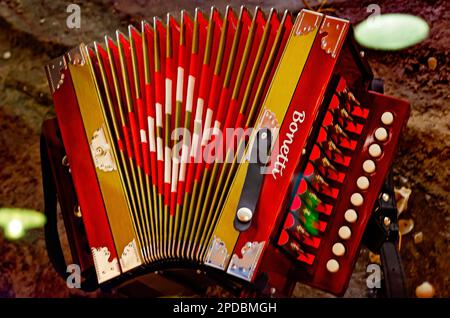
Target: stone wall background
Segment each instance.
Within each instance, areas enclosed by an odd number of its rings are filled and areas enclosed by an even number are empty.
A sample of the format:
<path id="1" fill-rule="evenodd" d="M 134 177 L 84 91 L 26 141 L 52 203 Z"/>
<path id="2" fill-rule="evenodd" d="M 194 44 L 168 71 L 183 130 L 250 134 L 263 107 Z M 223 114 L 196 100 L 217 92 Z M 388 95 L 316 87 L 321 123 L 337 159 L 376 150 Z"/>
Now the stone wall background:
<path id="1" fill-rule="evenodd" d="M 403 137 L 394 167 L 396 184 L 413 188 L 409 208 L 401 217 L 415 220 L 415 230 L 403 238 L 402 256 L 411 293 L 418 284 L 428 281 L 435 286 L 437 296 L 450 297 L 449 278 L 450 199 L 449 192 L 449 157 L 450 141 L 449 88 L 450 4 L 445 0 L 353 1 L 330 1 L 328 6 L 339 16 L 357 23 L 367 16 L 366 7 L 373 2 L 379 4 L 382 12 L 406 12 L 422 16 L 431 26 L 430 38 L 418 45 L 406 50 L 390 53 L 366 51 L 368 59 L 376 75 L 384 78 L 387 94 L 408 99 L 412 105 L 412 113 Z M 166 12 L 176 13 L 183 9 L 191 11 L 197 6 L 207 11 L 211 5 L 211 1 L 135 0 L 110 0 L 76 1 L 81 5 L 82 15 L 81 30 L 70 30 L 65 26 L 67 2 L 63 1 L 13 0 L 0 0 L 0 206 L 11 206 L 43 210 L 43 204 L 39 151 L 39 136 L 41 123 L 46 118 L 53 116 L 53 107 L 43 67 L 47 62 L 81 41 L 101 40 L 105 34 L 112 34 L 117 27 L 124 30 L 129 23 L 136 23 L 143 18 L 148 19 L 154 15 L 164 16 Z M 67 289 L 48 262 L 42 230 L 33 230 L 18 242 L 7 241 L 0 232 L 0 297 L 102 297 L 115 295 L 98 292 L 89 294 Z M 368 252 L 363 248 L 346 297 L 366 297 L 365 268 L 368 262 Z M 258 4 L 266 10 L 273 6 L 281 10 L 288 9 L 297 11 L 303 7 L 303 2 L 294 0 L 247 1 L 248 8 Z M 293 296 L 330 296 L 299 284 Z M 227 3 L 238 9 L 241 2 L 220 0 L 213 3 L 223 9 Z M 414 244 L 413 233 L 423 231 L 424 241 L 420 244 Z M 437 60 L 436 69 L 429 68 L 428 61 L 431 57 Z"/>

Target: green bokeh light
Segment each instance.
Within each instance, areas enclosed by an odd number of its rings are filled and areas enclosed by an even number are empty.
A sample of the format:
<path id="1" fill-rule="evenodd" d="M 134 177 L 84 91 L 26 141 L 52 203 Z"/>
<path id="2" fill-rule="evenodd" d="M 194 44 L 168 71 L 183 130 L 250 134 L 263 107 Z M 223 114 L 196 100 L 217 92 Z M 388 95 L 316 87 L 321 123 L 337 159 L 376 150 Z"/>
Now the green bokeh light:
<path id="1" fill-rule="evenodd" d="M 320 201 L 315 194 L 307 190 L 301 195 L 301 199 L 304 204 L 304 208 L 302 209 L 303 213 L 304 220 L 303 224 L 307 232 L 312 235 L 317 236 L 319 232 L 318 229 L 318 224 L 319 218 L 317 210 L 317 206 L 319 205 Z"/>
<path id="2" fill-rule="evenodd" d="M 419 17 L 407 14 L 391 13 L 393 14 L 384 14 L 376 16 L 372 16 L 362 22 L 356 26 L 354 31 L 355 37 L 359 44 L 365 47 L 380 50 L 398 50 L 406 48 L 416 44 L 427 38 L 429 33 L 429 27 L 426 21 Z"/>
<path id="3" fill-rule="evenodd" d="M 27 230 L 34 228 L 38 228 L 44 226 L 46 220 L 45 215 L 37 211 L 27 209 L 15 208 L 0 208 L 0 227 L 2 227 L 5 234 L 5 237 L 12 240 L 19 239 L 24 236 Z"/>

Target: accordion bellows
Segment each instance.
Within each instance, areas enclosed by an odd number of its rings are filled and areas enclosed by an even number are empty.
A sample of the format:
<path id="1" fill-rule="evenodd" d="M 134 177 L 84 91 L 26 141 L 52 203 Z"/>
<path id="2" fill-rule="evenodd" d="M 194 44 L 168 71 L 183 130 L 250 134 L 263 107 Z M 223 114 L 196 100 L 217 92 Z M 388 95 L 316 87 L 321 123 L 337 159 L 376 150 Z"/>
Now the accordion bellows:
<path id="1" fill-rule="evenodd" d="M 117 31 L 115 38 L 105 37 L 104 41 L 76 47 L 46 66 L 59 126 L 66 151 L 99 284 L 146 265 L 175 266 L 193 264 L 221 272 L 233 279 L 252 282 L 265 273 L 270 286 L 283 289 L 293 278 L 339 295 L 344 292 L 354 266 L 363 233 L 393 159 L 401 129 L 408 117 L 409 107 L 407 103 L 368 90 L 373 75 L 352 39 L 349 21 L 306 10 L 301 11 L 295 19 L 287 12 L 280 16 L 274 9 L 267 14 L 257 7 L 252 14 L 243 6 L 237 14 L 229 7 L 222 14 L 213 7 L 208 15 L 198 10 L 192 16 L 183 11 L 177 20 L 169 14 L 165 22 L 155 17 L 152 23 L 143 22 L 138 29 L 130 25 L 127 35 Z"/>

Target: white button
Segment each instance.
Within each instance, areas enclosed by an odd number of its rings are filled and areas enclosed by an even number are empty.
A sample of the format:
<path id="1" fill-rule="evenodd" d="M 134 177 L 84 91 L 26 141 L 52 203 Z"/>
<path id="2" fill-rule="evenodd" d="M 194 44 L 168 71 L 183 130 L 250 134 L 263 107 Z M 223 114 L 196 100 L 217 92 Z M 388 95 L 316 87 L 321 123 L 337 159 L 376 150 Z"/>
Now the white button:
<path id="1" fill-rule="evenodd" d="M 245 223 L 245 222 L 249 222 L 251 220 L 253 212 L 252 214 L 252 212 L 249 208 L 243 207 L 244 208 L 240 208 L 237 212 L 237 216 L 238 220 Z"/>
<path id="2" fill-rule="evenodd" d="M 374 161 L 370 160 L 365 160 L 363 164 L 363 170 L 367 173 L 373 173 L 376 169 L 376 167 Z"/>
<path id="3" fill-rule="evenodd" d="M 338 233 L 339 237 L 344 240 L 346 240 L 350 238 L 351 236 L 351 231 L 349 227 L 347 226 L 343 226 L 339 229 Z"/>
<path id="4" fill-rule="evenodd" d="M 383 141 L 387 140 L 388 134 L 387 130 L 385 128 L 381 127 L 379 128 L 377 128 L 375 132 L 375 138 L 379 141 Z"/>
<path id="5" fill-rule="evenodd" d="M 334 273 L 338 271 L 339 269 L 339 264 L 335 259 L 331 259 L 327 262 L 326 266 L 327 270 L 332 273 Z"/>
<path id="6" fill-rule="evenodd" d="M 357 212 L 353 209 L 349 209 L 345 212 L 344 216 L 345 220 L 350 223 L 354 223 L 357 219 Z"/>
<path id="7" fill-rule="evenodd" d="M 345 254 L 345 246 L 341 243 L 335 243 L 332 248 L 332 250 L 333 254 L 337 256 L 341 256 Z"/>
<path id="8" fill-rule="evenodd" d="M 384 112 L 381 117 L 381 120 L 383 124 L 387 125 L 391 125 L 393 123 L 394 117 L 392 113 L 390 112 Z"/>
<path id="9" fill-rule="evenodd" d="M 362 195 L 359 193 L 353 193 L 351 196 L 350 200 L 353 205 L 356 206 L 360 206 L 362 205 L 364 200 Z"/>
<path id="10" fill-rule="evenodd" d="M 380 156 L 382 152 L 381 147 L 377 144 L 373 144 L 369 146 L 369 153 L 372 157 L 376 158 Z"/>
<path id="11" fill-rule="evenodd" d="M 366 190 L 369 186 L 370 183 L 368 178 L 364 176 L 362 176 L 357 179 L 357 187 L 362 190 Z"/>

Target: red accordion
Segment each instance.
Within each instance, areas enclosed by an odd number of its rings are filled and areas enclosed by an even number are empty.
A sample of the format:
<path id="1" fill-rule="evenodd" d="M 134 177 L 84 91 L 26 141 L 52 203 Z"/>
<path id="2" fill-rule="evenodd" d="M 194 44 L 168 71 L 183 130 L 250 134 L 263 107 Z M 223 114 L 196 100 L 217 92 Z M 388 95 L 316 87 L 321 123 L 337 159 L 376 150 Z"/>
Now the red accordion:
<path id="1" fill-rule="evenodd" d="M 115 38 L 105 37 L 104 43 L 82 44 L 49 63 L 46 68 L 62 139 L 67 156 L 87 241 L 99 284 L 107 284 L 150 269 L 186 266 L 200 268 L 245 285 L 261 281 L 272 291 L 289 294 L 294 282 L 299 281 L 338 295 L 345 293 L 358 254 L 362 237 L 392 163 L 402 128 L 409 115 L 409 103 L 368 90 L 373 76 L 363 54 L 354 43 L 349 21 L 306 10 L 301 11 L 295 19 L 287 12 L 280 16 L 274 9 L 266 15 L 259 7 L 252 14 L 243 6 L 237 14 L 229 7 L 222 15 L 213 7 L 209 15 L 197 10 L 194 17 L 183 11 L 178 21 L 169 14 L 165 23 L 156 17 L 152 23 L 143 22 L 139 29 L 130 25 L 127 35 L 117 31 Z M 78 244 L 71 244 L 74 253 L 86 259 Z M 73 227 L 71 240 L 79 240 L 81 235 Z"/>

